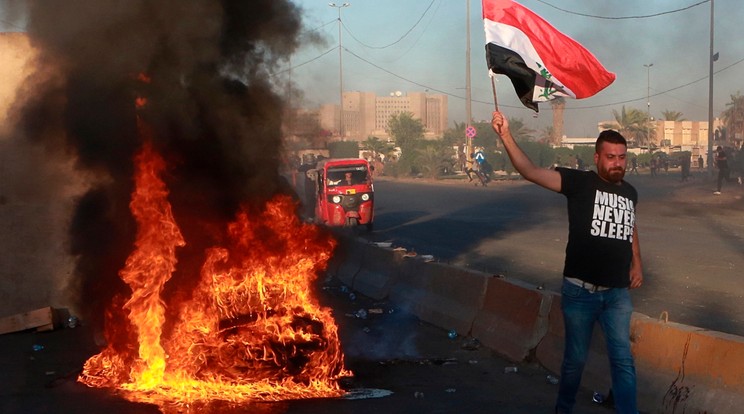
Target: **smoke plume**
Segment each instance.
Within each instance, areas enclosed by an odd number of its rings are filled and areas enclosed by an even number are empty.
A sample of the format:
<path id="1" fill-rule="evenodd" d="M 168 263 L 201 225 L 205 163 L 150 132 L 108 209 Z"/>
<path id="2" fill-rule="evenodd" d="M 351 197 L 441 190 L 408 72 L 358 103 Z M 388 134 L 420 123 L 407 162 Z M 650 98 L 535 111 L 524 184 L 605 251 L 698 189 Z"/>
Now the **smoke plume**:
<path id="1" fill-rule="evenodd" d="M 172 0 L 57 0 L 29 2 L 27 33 L 38 53 L 37 67 L 44 68 L 26 83 L 17 134 L 46 147 L 51 155 L 74 158 L 76 167 L 93 184 L 77 202 L 70 226 L 70 250 L 77 262 L 71 287 L 84 318 L 101 318 L 105 305 L 126 288 L 117 275 L 132 247 L 136 228 L 127 207 L 132 190 L 133 156 L 147 138 L 169 163 L 166 179 L 174 214 L 188 244 L 180 253 L 178 274 L 168 295 L 188 295 L 205 248 L 221 241 L 223 226 L 242 203 L 258 208 L 273 194 L 288 191 L 279 175 L 283 103 L 269 73 L 294 50 L 300 27 L 300 11 L 288 0 L 212 0 L 194 1 Z"/>

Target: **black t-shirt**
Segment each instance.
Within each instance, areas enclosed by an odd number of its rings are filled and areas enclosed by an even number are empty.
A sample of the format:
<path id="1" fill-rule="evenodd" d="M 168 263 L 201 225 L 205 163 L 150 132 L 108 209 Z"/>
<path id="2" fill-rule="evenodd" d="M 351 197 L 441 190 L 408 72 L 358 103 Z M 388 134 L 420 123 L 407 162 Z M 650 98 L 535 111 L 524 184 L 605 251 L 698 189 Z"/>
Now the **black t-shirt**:
<path id="1" fill-rule="evenodd" d="M 596 285 L 611 287 L 628 287 L 630 283 L 629 276 L 632 254 L 632 244 L 635 219 L 635 207 L 637 203 L 637 190 L 625 181 L 618 184 L 612 184 L 602 180 L 594 171 L 581 171 L 563 168 L 556 168 L 561 175 L 562 188 L 560 192 L 565 195 L 567 199 L 569 222 L 569 234 L 563 276 L 574 277 Z"/>

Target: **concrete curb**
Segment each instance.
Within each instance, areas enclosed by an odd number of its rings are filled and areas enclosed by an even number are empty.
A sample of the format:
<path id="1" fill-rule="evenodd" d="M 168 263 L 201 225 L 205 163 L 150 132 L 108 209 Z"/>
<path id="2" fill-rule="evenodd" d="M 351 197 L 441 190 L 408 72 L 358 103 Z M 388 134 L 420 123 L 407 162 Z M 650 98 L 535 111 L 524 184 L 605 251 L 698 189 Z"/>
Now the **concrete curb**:
<path id="1" fill-rule="evenodd" d="M 359 240 L 344 239 L 338 251 L 340 261 L 353 263 L 332 263 L 329 269 L 342 281 L 363 294 L 379 299 L 388 298 L 423 320 L 447 330 L 454 329 L 461 335 L 473 335 L 484 345 L 514 361 L 521 361 L 532 356 L 550 371 L 559 372 L 563 349 L 563 321 L 558 293 L 539 290 L 519 281 L 502 279 L 485 273 L 438 263 L 430 263 L 415 257 L 407 258 L 401 252 L 375 246 Z M 739 412 L 744 405 L 744 338 L 699 328 L 656 320 L 634 312 L 631 323 L 631 338 L 638 377 L 639 407 L 646 412 L 659 413 L 691 412 L 724 413 Z M 607 393 L 611 385 L 605 346 L 601 331 L 597 326 L 582 382 L 585 387 Z"/>
<path id="2" fill-rule="evenodd" d="M 548 331 L 548 317 L 553 296 L 546 292 L 538 290 L 519 281 L 512 281 L 491 277 L 486 288 L 484 304 L 478 311 L 474 323 L 472 335 L 485 345 L 516 361 L 524 360 L 539 343 Z"/>

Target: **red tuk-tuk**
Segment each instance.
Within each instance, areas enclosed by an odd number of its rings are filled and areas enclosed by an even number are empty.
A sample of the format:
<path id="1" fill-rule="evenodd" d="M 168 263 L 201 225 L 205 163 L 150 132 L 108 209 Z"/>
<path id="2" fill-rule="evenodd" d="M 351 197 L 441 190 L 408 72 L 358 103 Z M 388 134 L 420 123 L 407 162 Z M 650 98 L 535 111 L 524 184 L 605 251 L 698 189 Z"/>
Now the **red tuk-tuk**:
<path id="1" fill-rule="evenodd" d="M 318 162 L 316 169 L 308 171 L 310 178 L 314 180 L 317 193 L 316 194 L 315 217 L 316 222 L 330 226 L 352 226 L 365 225 L 368 230 L 372 231 L 374 216 L 374 189 L 372 177 L 372 169 L 367 161 L 363 159 L 356 158 L 352 159 L 326 159 Z"/>

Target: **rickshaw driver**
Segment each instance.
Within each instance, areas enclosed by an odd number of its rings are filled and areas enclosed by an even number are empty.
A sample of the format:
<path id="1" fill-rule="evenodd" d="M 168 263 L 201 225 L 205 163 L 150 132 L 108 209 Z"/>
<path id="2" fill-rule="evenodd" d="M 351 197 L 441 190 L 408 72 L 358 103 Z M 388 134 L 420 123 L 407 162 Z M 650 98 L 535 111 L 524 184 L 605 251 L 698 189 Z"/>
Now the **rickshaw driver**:
<path id="1" fill-rule="evenodd" d="M 343 179 L 335 180 L 329 180 L 329 185 L 333 186 L 342 185 L 354 185 L 353 175 L 352 172 L 345 172 L 344 177 Z"/>

